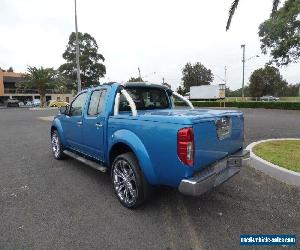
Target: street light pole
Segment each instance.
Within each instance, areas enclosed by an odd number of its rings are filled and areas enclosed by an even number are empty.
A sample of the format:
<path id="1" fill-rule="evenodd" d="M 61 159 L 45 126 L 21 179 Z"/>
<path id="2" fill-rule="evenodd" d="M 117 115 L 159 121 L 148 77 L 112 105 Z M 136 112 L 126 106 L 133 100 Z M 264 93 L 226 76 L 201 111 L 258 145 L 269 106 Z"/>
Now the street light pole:
<path id="1" fill-rule="evenodd" d="M 81 81 L 80 72 L 79 55 L 79 49 L 78 32 L 77 15 L 77 1 L 75 0 L 75 29 L 76 33 L 75 31 L 76 39 L 76 57 L 77 73 L 78 90 L 79 93 L 81 90 Z"/>
<path id="2" fill-rule="evenodd" d="M 244 99 L 244 84 L 245 70 L 245 44 L 244 44 L 242 45 L 241 46 L 242 50 L 243 48 L 243 58 L 242 60 L 243 64 L 243 68 L 242 83 L 242 99 Z"/>
<path id="3" fill-rule="evenodd" d="M 142 80 L 141 76 L 141 72 L 139 67 L 138 66 L 139 78 L 140 82 Z"/>

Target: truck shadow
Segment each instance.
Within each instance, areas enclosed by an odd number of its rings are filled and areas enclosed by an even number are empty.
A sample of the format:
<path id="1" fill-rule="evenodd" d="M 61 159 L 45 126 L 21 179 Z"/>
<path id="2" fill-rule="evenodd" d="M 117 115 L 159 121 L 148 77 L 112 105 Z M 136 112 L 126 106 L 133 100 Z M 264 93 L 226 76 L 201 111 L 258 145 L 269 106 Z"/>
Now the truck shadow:
<path id="1" fill-rule="evenodd" d="M 219 187 L 199 197 L 191 197 L 180 194 L 177 190 L 166 187 L 160 187 L 155 189 L 150 199 L 138 209 L 129 210 L 121 206 L 114 194 L 109 173 L 101 173 L 82 164 L 72 159 L 67 159 L 66 165 L 85 179 L 87 183 L 91 183 L 89 187 L 85 187 L 87 193 L 93 191 L 94 204 L 105 202 L 110 211 L 105 211 L 107 217 L 112 217 L 122 214 L 122 220 L 130 224 L 134 232 L 137 225 L 147 225 L 148 230 L 156 230 L 157 234 L 163 235 L 167 240 L 165 247 L 172 249 L 239 249 L 239 240 L 240 234 L 250 233 L 257 233 L 300 234 L 300 228 L 298 224 L 300 220 L 299 212 L 300 202 L 299 189 L 288 186 L 250 168 L 243 168 L 241 173 Z M 119 226 L 112 218 L 110 227 Z M 102 207 L 99 207 L 99 213 L 104 212 Z M 91 187 L 96 190 L 87 190 Z"/>
<path id="2" fill-rule="evenodd" d="M 172 231 L 174 241 L 184 235 L 190 239 L 190 247 L 193 249 L 199 248 L 206 249 L 210 248 L 215 249 L 235 249 L 239 248 L 239 240 L 240 234 L 268 233 L 289 234 L 289 233 L 300 234 L 300 227 L 297 222 L 300 218 L 299 212 L 297 212 L 300 207 L 300 200 L 299 189 L 288 186 L 250 168 L 244 168 L 241 173 L 217 188 L 199 197 L 191 197 L 182 195 L 175 190 L 167 188 L 159 188 L 156 193 L 153 199 L 159 201 L 162 205 L 167 218 L 168 227 L 177 229 Z"/>

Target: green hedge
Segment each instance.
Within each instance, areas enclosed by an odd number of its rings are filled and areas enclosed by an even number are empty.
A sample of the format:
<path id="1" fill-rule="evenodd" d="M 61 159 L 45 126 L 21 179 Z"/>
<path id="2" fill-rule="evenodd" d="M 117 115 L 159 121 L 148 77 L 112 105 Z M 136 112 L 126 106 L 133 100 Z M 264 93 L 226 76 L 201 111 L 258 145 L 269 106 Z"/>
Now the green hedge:
<path id="1" fill-rule="evenodd" d="M 300 102 L 263 102 L 259 101 L 257 102 L 254 101 L 250 102 L 225 102 L 225 107 L 247 108 L 257 108 L 274 109 L 295 110 L 300 110 Z M 192 101 L 194 107 L 224 107 L 224 102 L 212 101 Z M 176 105 L 180 106 L 182 102 L 177 102 Z"/>

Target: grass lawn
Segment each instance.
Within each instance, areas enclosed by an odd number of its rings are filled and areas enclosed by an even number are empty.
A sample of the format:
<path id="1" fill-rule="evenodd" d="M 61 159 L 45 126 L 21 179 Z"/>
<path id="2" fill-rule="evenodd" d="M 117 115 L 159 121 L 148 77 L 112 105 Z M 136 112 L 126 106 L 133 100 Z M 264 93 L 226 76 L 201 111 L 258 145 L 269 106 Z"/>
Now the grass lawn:
<path id="1" fill-rule="evenodd" d="M 287 140 L 283 141 L 272 141 L 261 143 L 257 145 L 253 148 L 254 153 L 258 156 L 270 162 L 279 166 L 296 172 L 300 172 L 300 140 Z"/>

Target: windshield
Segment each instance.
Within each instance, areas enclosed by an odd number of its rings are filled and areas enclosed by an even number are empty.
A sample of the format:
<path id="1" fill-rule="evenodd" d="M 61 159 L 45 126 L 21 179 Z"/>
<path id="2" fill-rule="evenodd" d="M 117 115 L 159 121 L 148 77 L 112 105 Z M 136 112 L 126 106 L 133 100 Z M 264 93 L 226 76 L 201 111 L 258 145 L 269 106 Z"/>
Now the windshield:
<path id="1" fill-rule="evenodd" d="M 167 94 L 165 90 L 163 89 L 158 88 L 136 87 L 127 87 L 126 89 L 129 94 L 135 103 L 136 105 L 137 110 L 161 109 L 165 109 L 169 108 L 169 99 Z M 128 103 L 123 95 L 121 95 L 120 100 L 120 105 L 119 110 L 122 111 L 130 111 L 130 107 Z"/>

